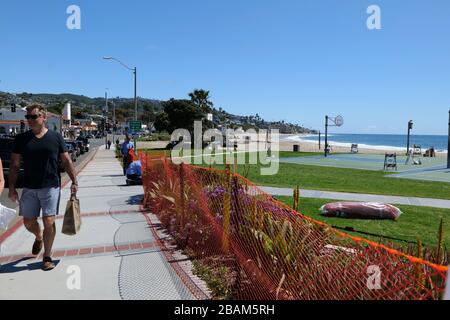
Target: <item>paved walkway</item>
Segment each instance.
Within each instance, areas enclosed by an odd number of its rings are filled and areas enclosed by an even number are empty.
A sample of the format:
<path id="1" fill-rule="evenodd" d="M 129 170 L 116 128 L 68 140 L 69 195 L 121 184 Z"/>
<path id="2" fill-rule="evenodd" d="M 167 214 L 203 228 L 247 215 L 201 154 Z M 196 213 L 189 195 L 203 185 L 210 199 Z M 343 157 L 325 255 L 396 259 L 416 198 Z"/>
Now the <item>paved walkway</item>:
<path id="1" fill-rule="evenodd" d="M 82 219 L 81 233 L 71 237 L 61 234 L 62 218 L 57 219 L 57 235 L 55 241 L 53 257 L 58 266 L 48 273 L 41 270 L 42 257 L 31 257 L 30 252 L 35 237 L 18 224 L 14 233 L 0 243 L 0 300 L 9 299 L 148 299 L 156 300 L 177 299 L 191 300 L 196 299 L 207 299 L 209 294 L 205 284 L 192 274 L 190 261 L 167 242 L 167 236 L 161 228 L 158 219 L 153 214 L 140 210 L 143 194 L 142 186 L 126 186 L 120 163 L 115 157 L 115 149 L 105 150 L 104 145 L 97 152 L 94 158 L 79 174 L 79 197 L 81 205 Z M 62 191 L 60 211 L 63 215 L 70 192 L 70 183 Z M 81 289 L 75 288 L 79 278 Z"/>
<path id="2" fill-rule="evenodd" d="M 379 202 L 393 204 L 397 204 L 432 207 L 439 208 L 450 208 L 450 200 L 424 198 L 410 197 L 363 194 L 351 193 L 310 190 L 300 190 L 301 197 L 310 198 L 320 198 L 338 200 L 370 202 Z M 283 188 L 260 186 L 258 187 L 269 194 L 276 196 L 293 196 L 293 188 Z"/>

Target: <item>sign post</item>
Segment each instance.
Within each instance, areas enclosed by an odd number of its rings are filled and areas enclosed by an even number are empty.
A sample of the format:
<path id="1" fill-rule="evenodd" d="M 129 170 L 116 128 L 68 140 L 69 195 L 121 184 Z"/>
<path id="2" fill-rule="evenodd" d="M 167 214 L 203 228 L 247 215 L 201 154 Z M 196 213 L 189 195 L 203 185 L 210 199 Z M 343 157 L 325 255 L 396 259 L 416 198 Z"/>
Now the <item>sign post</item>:
<path id="1" fill-rule="evenodd" d="M 129 126 L 130 130 L 134 133 L 139 132 L 142 128 L 142 121 L 129 121 Z"/>
<path id="2" fill-rule="evenodd" d="M 136 133 L 141 131 L 142 127 L 142 121 L 136 120 L 132 121 L 129 121 L 129 128 L 131 131 L 132 135 L 134 135 Z M 135 138 L 134 141 L 135 151 L 137 154 L 137 143 Z"/>
<path id="3" fill-rule="evenodd" d="M 321 133 L 319 130 L 319 136 L 318 134 L 319 142 L 319 150 L 321 150 Z"/>

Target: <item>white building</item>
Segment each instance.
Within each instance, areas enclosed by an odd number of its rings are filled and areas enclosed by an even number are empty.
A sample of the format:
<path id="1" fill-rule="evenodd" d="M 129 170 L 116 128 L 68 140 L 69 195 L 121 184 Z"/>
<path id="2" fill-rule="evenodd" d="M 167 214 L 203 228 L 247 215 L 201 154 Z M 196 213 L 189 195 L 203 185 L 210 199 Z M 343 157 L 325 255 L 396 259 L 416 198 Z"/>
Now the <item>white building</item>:
<path id="1" fill-rule="evenodd" d="M 29 130 L 25 117 L 26 113 L 26 108 L 17 107 L 14 113 L 10 106 L 5 107 L 0 107 L 0 134 L 11 134 L 13 135 Z M 57 115 L 47 111 L 47 117 L 46 126 L 51 130 L 61 132 L 61 127 L 62 119 L 60 115 Z"/>

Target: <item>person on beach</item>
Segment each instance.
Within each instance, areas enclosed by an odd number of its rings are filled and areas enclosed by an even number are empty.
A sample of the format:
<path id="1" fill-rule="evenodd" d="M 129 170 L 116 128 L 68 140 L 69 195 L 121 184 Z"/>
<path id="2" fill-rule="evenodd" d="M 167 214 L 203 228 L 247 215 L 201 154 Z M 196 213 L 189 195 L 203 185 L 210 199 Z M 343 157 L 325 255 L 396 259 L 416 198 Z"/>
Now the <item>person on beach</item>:
<path id="1" fill-rule="evenodd" d="M 32 104 L 26 108 L 27 113 L 25 117 L 31 130 L 16 136 L 10 161 L 9 182 L 9 198 L 15 203 L 18 199 L 16 184 L 21 160 L 23 160 L 24 172 L 24 186 L 19 203 L 19 215 L 23 217 L 24 227 L 36 236 L 32 249 L 32 255 L 38 255 L 44 246 L 42 270 L 47 271 L 53 269 L 55 265 L 51 258 L 52 248 L 56 233 L 55 218 L 59 213 L 59 208 L 61 185 L 61 179 L 58 159 L 61 161 L 72 182 L 71 191 L 75 195 L 78 190 L 76 172 L 61 134 L 46 128 L 45 123 L 47 115 L 46 109 L 41 104 Z M 38 219 L 42 211 L 43 231 L 42 233 Z"/>
<path id="2" fill-rule="evenodd" d="M 128 135 L 125 136 L 125 140 L 123 143 L 121 148 L 121 152 L 123 159 L 123 175 L 126 176 L 126 171 L 128 167 L 129 162 L 128 161 L 129 155 L 129 151 L 130 149 L 134 149 L 134 144 L 131 140 L 131 137 Z"/>

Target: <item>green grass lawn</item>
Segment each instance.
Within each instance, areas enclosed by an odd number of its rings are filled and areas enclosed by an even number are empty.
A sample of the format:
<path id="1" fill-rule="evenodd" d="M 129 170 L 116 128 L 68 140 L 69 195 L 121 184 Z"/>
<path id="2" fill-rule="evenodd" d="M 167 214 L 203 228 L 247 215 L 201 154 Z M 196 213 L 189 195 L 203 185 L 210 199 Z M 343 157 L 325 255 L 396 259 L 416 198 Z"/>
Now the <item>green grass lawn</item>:
<path id="1" fill-rule="evenodd" d="M 348 227 L 354 228 L 355 230 L 399 239 L 416 243 L 418 237 L 426 246 L 436 246 L 438 241 L 438 231 L 440 222 L 442 217 L 444 224 L 444 239 L 446 248 L 450 249 L 450 209 L 443 209 L 402 205 L 396 205 L 403 213 L 397 221 L 389 220 L 375 220 L 349 219 L 325 217 L 320 214 L 319 208 L 326 203 L 337 202 L 335 200 L 310 198 L 300 198 L 300 207 L 299 211 L 303 214 L 326 223 L 331 226 L 335 226 L 343 228 Z M 371 240 L 379 242 L 380 237 L 340 230 L 345 233 Z M 280 201 L 292 207 L 293 201 L 293 197 L 281 197 L 275 197 Z M 402 241 L 386 239 L 393 242 L 398 245 L 404 246 L 408 244 Z"/>
<path id="2" fill-rule="evenodd" d="M 261 164 L 253 164 L 248 166 L 242 165 L 238 165 L 238 173 L 242 175 L 246 174 L 246 177 L 256 184 L 261 185 L 277 187 L 288 187 L 292 188 L 298 186 L 305 189 L 358 193 L 420 197 L 427 198 L 450 199 L 450 183 L 419 180 L 394 178 L 389 178 L 385 176 L 394 173 L 387 173 L 380 171 L 341 168 L 285 163 L 279 163 L 279 169 L 277 174 L 268 176 L 261 175 Z M 308 156 L 317 155 L 317 153 L 305 153 L 281 152 L 279 157 L 288 157 L 293 155 L 300 156 Z M 214 168 L 223 169 L 225 165 L 213 165 Z M 155 152 L 162 152 L 155 150 L 148 150 L 150 153 Z M 202 166 L 208 167 L 207 163 Z M 166 152 L 170 155 L 170 150 Z M 246 154 L 247 159 L 250 156 Z"/>
<path id="3" fill-rule="evenodd" d="M 280 163 L 279 170 L 276 175 L 268 176 L 264 176 L 260 174 L 260 165 L 251 165 L 247 176 L 254 184 L 278 187 L 294 187 L 298 185 L 302 188 L 306 189 L 360 193 L 388 195 L 409 196 L 429 198 L 450 199 L 450 183 L 418 180 L 393 178 L 386 177 L 386 172 L 341 168 L 325 167 L 284 163 Z M 244 173 L 244 166 L 238 166 L 238 173 Z"/>

